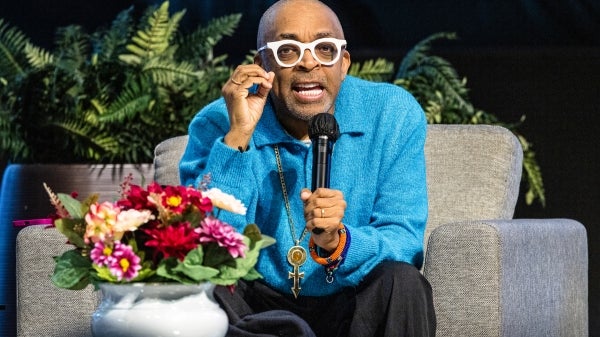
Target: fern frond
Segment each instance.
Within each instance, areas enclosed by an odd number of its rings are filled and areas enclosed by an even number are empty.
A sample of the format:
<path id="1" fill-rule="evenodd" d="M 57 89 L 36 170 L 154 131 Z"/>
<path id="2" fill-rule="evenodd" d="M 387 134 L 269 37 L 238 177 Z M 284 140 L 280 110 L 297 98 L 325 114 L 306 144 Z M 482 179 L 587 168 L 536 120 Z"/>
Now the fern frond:
<path id="1" fill-rule="evenodd" d="M 408 71 L 418 66 L 423 59 L 429 57 L 428 54 L 431 48 L 432 43 L 437 40 L 442 39 L 446 39 L 453 40 L 457 38 L 456 33 L 450 32 L 440 32 L 431 35 L 417 43 L 406 55 L 401 62 L 397 71 L 396 78 L 404 78 L 408 77 Z"/>
<path id="2" fill-rule="evenodd" d="M 444 90 L 448 89 L 454 98 L 458 101 L 464 101 L 463 97 L 467 92 L 464 79 L 459 78 L 458 74 L 448 61 L 440 57 L 434 56 L 423 58 L 418 68 L 410 69 L 407 74 L 407 78 L 418 76 L 423 76 L 432 80 L 431 84 Z"/>
<path id="3" fill-rule="evenodd" d="M 94 161 L 99 161 L 105 153 L 111 153 L 118 152 L 120 144 L 114 139 L 114 134 L 110 134 L 110 131 L 103 131 L 81 121 L 63 121 L 63 122 L 54 122 L 52 126 L 62 129 L 67 136 L 68 134 L 71 140 L 71 147 L 70 151 L 77 156 L 83 158 Z"/>
<path id="4" fill-rule="evenodd" d="M 137 31 L 132 38 L 132 42 L 126 46 L 127 50 L 139 58 L 141 62 L 161 54 L 167 50 L 176 32 L 185 11 L 180 11 L 169 18 L 168 1 L 166 1 L 149 16 L 146 27 Z M 125 60 L 132 60 L 132 58 L 124 55 Z"/>
<path id="5" fill-rule="evenodd" d="M 149 73 L 156 84 L 166 86 L 181 86 L 182 83 L 188 83 L 195 79 L 200 79 L 202 76 L 202 72 L 195 69 L 193 65 L 187 62 L 182 62 L 177 64 L 171 61 L 164 61 L 156 58 L 152 58 L 146 63 L 142 69 L 142 71 Z"/>
<path id="6" fill-rule="evenodd" d="M 178 42 L 179 48 L 176 57 L 179 59 L 212 59 L 212 48 L 226 36 L 232 36 L 240 22 L 242 15 L 238 13 L 225 16 L 213 19 L 204 27 L 200 26 L 194 31 L 188 34 L 179 37 Z"/>
<path id="7" fill-rule="evenodd" d="M 55 42 L 57 46 L 57 48 L 54 54 L 58 62 L 64 65 L 70 65 L 62 69 L 66 71 L 71 72 L 83 66 L 89 58 L 90 52 L 89 35 L 85 33 L 81 26 L 72 25 L 58 29 Z"/>
<path id="8" fill-rule="evenodd" d="M 138 83 L 134 81 L 130 81 L 123 89 L 119 95 L 103 114 L 98 116 L 98 122 L 103 124 L 118 123 L 122 123 L 135 117 L 135 116 L 148 109 L 152 99 L 150 92 L 145 87 L 147 86 L 142 82 Z"/>
<path id="9" fill-rule="evenodd" d="M 54 56 L 50 52 L 43 49 L 35 46 L 29 43 L 27 43 L 24 51 L 28 60 L 30 65 L 35 69 L 40 69 L 50 64 L 54 63 Z"/>
<path id="10" fill-rule="evenodd" d="M 348 74 L 368 80 L 372 81 L 381 82 L 388 82 L 391 78 L 393 74 L 394 68 L 394 63 L 386 60 L 382 58 L 379 58 L 375 60 L 368 60 L 362 63 L 353 63 L 350 68 Z"/>
<path id="11" fill-rule="evenodd" d="M 516 135 L 523 149 L 523 166 L 526 173 L 526 178 L 528 190 L 525 194 L 525 201 L 527 205 L 531 205 L 535 199 L 538 199 L 541 205 L 545 207 L 545 190 L 543 182 L 541 170 L 535 157 L 535 153 L 532 149 L 532 145 L 521 135 Z"/>
<path id="12" fill-rule="evenodd" d="M 98 58 L 100 62 L 110 60 L 117 56 L 119 52 L 122 51 L 134 29 L 132 16 L 133 6 L 120 12 L 112 23 L 109 30 L 96 32 L 92 36 L 93 53 Z"/>
<path id="13" fill-rule="evenodd" d="M 0 152 L 3 158 L 7 158 L 13 160 L 20 157 L 25 158 L 29 158 L 30 152 L 29 146 L 23 136 L 23 131 L 19 123 L 14 122 L 16 117 L 12 112 L 10 106 L 5 109 L 3 106 L 0 106 Z"/>
<path id="14" fill-rule="evenodd" d="M 21 31 L 14 27 L 10 27 L 4 20 L 0 18 L 0 78 L 11 78 L 17 75 L 22 75 L 26 72 L 21 64 L 21 59 L 20 54 L 22 54 L 25 47 L 29 42 L 29 40 Z"/>

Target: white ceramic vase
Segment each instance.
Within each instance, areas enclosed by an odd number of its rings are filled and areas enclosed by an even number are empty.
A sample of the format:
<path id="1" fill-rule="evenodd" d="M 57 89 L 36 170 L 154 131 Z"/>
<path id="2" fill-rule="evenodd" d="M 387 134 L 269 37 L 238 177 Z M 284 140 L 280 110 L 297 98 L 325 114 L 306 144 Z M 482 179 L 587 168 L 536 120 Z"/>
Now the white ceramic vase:
<path id="1" fill-rule="evenodd" d="M 205 283 L 197 285 L 169 284 L 147 284 L 143 283 L 125 284 L 107 284 L 100 284 L 102 299 L 98 308 L 92 316 L 92 333 L 94 337 L 162 337 L 173 336 L 184 337 L 188 336 L 201 337 L 224 337 L 228 328 L 228 320 L 226 314 L 214 299 L 213 295 L 214 285 L 209 283 Z"/>

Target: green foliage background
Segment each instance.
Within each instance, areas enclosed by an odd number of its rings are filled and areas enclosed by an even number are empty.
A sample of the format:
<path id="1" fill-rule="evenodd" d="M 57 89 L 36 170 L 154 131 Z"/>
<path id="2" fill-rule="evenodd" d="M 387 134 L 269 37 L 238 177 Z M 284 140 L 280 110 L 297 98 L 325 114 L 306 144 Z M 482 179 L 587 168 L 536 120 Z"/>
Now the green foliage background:
<path id="1" fill-rule="evenodd" d="M 26 163 L 141 163 L 152 161 L 154 147 L 162 140 L 187 133 L 188 123 L 201 107 L 219 96 L 222 85 L 228 78 L 233 68 L 226 63 L 227 55 L 214 55 L 213 48 L 223 37 L 233 34 L 242 15 L 235 14 L 214 19 L 205 26 L 184 34 L 178 28 L 185 11 L 169 14 L 168 1 L 157 7 L 149 7 L 139 20 L 134 20 L 131 9 L 121 12 L 108 28 L 88 34 L 79 26 L 74 25 L 58 29 L 53 50 L 45 50 L 32 44 L 22 32 L 0 18 L 0 156 L 7 161 Z M 519 125 L 502 123 L 492 114 L 475 108 L 469 100 L 466 79 L 460 77 L 448 61 L 430 53 L 432 43 L 439 39 L 456 39 L 453 33 L 439 33 L 426 38 L 409 51 L 397 67 L 392 62 L 382 59 L 353 63 L 349 74 L 375 81 L 388 81 L 404 87 L 416 97 L 423 107 L 429 123 L 448 124 L 498 124 L 507 127 L 517 135 L 524 149 L 524 178 L 527 182 L 526 203 L 530 204 L 535 200 L 545 205 L 545 195 L 541 172 L 531 145 L 517 130 Z"/>

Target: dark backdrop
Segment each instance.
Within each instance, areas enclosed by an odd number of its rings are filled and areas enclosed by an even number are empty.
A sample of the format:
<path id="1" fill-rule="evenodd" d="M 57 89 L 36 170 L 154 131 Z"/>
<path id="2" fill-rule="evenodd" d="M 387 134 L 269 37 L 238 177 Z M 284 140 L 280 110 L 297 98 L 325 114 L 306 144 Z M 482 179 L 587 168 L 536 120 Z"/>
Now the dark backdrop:
<path id="1" fill-rule="evenodd" d="M 600 116 L 600 1 L 596 0 L 470 0 L 460 1 L 342 0 L 326 2 L 339 13 L 353 59 L 358 60 L 381 56 L 394 60 L 400 60 L 409 48 L 424 37 L 439 31 L 456 31 L 461 39 L 436 45 L 435 52 L 447 58 L 468 81 L 471 97 L 476 107 L 494 113 L 505 122 L 516 121 L 524 114 L 526 119 L 520 130 L 533 144 L 545 179 L 547 202 L 545 209 L 538 204 L 526 207 L 521 196 L 515 217 L 526 218 L 568 217 L 583 222 L 588 232 L 590 263 L 590 336 L 600 335 L 600 322 L 593 318 L 600 316 L 600 250 L 594 243 L 600 236 L 600 230 L 596 226 L 600 200 L 599 185 L 600 153 L 595 130 Z M 109 24 L 118 12 L 132 5 L 141 10 L 154 0 L 90 0 L 86 1 L 64 0 L 3 0 L 0 6 L 0 16 L 23 30 L 35 43 L 50 48 L 56 27 L 79 23 L 91 31 L 101 25 Z M 172 0 L 171 9 L 188 9 L 182 25 L 183 29 L 206 23 L 209 19 L 231 13 L 243 13 L 242 21 L 234 36 L 226 39 L 216 48 L 218 53 L 228 52 L 232 64 L 240 61 L 255 45 L 255 32 L 260 14 L 274 1 L 246 0 L 211 1 L 201 0 Z"/>

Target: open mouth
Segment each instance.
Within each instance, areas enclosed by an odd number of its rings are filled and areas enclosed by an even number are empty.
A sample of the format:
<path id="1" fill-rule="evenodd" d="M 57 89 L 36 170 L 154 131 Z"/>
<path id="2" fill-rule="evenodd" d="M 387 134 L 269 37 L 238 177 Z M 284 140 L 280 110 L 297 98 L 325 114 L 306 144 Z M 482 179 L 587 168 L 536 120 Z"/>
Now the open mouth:
<path id="1" fill-rule="evenodd" d="M 302 83 L 293 85 L 292 89 L 298 96 L 309 99 L 312 98 L 316 98 L 320 97 L 323 93 L 324 89 L 319 83 Z"/>

